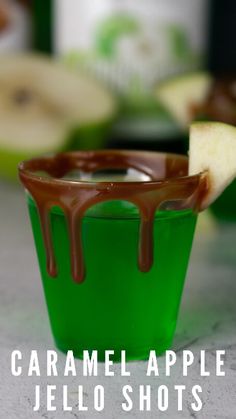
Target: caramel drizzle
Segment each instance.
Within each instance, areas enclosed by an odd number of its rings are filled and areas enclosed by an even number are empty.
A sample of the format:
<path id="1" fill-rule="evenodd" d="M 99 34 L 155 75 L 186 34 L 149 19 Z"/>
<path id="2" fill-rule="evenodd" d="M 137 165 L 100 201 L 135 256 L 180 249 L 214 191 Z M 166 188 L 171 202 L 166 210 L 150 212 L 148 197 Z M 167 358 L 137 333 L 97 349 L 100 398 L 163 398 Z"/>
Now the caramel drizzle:
<path id="1" fill-rule="evenodd" d="M 101 151 L 99 152 L 81 152 L 60 154 L 52 157 L 46 157 L 22 163 L 19 169 L 20 179 L 35 201 L 38 210 L 46 252 L 47 264 L 47 271 L 52 278 L 57 276 L 57 267 L 53 247 L 50 223 L 50 211 L 53 206 L 59 206 L 63 211 L 67 221 L 70 246 L 72 276 L 75 282 L 80 283 L 84 280 L 86 274 L 83 254 L 82 233 L 82 220 L 85 213 L 91 206 L 109 200 L 125 200 L 137 206 L 140 216 L 140 227 L 138 264 L 140 271 L 147 272 L 151 269 L 153 262 L 153 227 L 156 210 L 166 201 L 175 201 L 175 209 L 190 208 L 197 212 L 207 188 L 205 175 L 174 178 L 186 174 L 187 166 L 187 159 L 183 157 L 171 156 L 155 153 L 151 153 L 112 151 Z M 102 182 L 98 183 L 62 180 L 61 178 L 71 171 L 77 169 L 89 172 L 110 168 L 131 168 L 137 169 L 151 176 L 153 180 L 149 182 Z M 47 172 L 52 178 L 48 178 L 33 174 L 39 170 Z M 157 181 L 165 176 L 170 177 L 170 180 Z"/>

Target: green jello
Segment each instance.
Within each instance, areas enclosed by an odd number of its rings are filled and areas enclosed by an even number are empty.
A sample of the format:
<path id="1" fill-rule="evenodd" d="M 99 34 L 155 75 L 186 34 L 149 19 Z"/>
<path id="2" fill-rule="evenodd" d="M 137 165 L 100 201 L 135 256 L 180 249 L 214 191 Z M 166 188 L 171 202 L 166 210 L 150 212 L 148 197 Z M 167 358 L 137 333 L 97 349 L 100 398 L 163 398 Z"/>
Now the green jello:
<path id="1" fill-rule="evenodd" d="M 84 217 L 82 227 L 83 248 L 86 268 L 86 277 L 84 282 L 80 284 L 75 283 L 71 276 L 69 241 L 65 216 L 59 208 L 55 208 L 50 212 L 52 236 L 58 270 L 58 278 L 52 278 L 47 274 L 45 250 L 37 208 L 33 200 L 28 198 L 29 209 L 38 256 L 53 336 L 57 347 L 65 352 L 70 349 L 74 351 L 74 356 L 81 357 L 83 350 L 97 350 L 100 361 L 104 359 L 104 350 L 115 349 L 115 359 L 119 360 L 121 350 L 126 350 L 127 359 L 146 359 L 153 348 L 159 355 L 171 346 L 176 324 L 180 301 L 191 249 L 197 216 L 192 210 L 170 211 L 157 211 L 154 225 L 154 263 L 149 273 L 142 273 L 138 268 L 138 245 L 140 220 L 136 208 L 126 202 L 113 201 L 91 208 Z"/>

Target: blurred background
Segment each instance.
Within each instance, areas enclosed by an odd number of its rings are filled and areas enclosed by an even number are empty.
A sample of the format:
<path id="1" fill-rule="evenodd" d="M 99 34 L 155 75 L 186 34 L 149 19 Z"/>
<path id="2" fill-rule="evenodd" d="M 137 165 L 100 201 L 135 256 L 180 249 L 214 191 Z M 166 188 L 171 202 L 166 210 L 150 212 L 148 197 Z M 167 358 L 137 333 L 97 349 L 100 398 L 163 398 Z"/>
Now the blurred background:
<path id="1" fill-rule="evenodd" d="M 236 3 L 232 0 L 221 2 L 217 0 L 141 0 L 45 0 L 0 0 L 0 177 L 17 181 L 17 163 L 21 160 L 43 153 L 71 149 L 94 149 L 102 147 L 159 150 L 186 153 L 188 149 L 188 126 L 191 121 L 197 119 L 211 119 L 236 124 L 236 60 L 235 35 Z M 230 191 L 230 200 L 235 199 Z"/>
<path id="2" fill-rule="evenodd" d="M 212 119 L 236 124 L 236 0 L 0 0 L 0 268 L 0 336 L 1 380 L 0 385 L 2 417 L 11 417 L 26 418 L 33 387 L 28 377 L 21 384 L 10 375 L 8 359 L 11 350 L 18 348 L 26 355 L 33 348 L 41 350 L 41 360 L 45 355 L 45 350 L 51 343 L 30 226 L 23 192 L 17 177 L 17 165 L 21 160 L 45 153 L 72 149 L 119 148 L 158 150 L 186 153 L 188 149 L 188 125 L 194 119 Z M 235 418 L 235 347 L 236 310 L 235 306 L 236 284 L 235 280 L 236 260 L 235 254 L 236 228 L 236 182 L 233 182 L 208 211 L 201 214 L 197 237 L 195 241 L 174 349 L 180 351 L 186 347 L 196 351 L 196 360 L 200 349 L 207 348 L 213 380 L 204 381 L 207 396 L 203 417 Z M 215 348 L 227 350 L 227 376 L 224 387 L 214 380 Z M 196 367 L 190 382 L 200 382 Z M 111 388 L 110 394 L 114 399 L 119 393 Z M 181 246 L 181 238 L 176 237 L 176 244 Z M 119 406 L 120 399 L 112 405 Z"/>

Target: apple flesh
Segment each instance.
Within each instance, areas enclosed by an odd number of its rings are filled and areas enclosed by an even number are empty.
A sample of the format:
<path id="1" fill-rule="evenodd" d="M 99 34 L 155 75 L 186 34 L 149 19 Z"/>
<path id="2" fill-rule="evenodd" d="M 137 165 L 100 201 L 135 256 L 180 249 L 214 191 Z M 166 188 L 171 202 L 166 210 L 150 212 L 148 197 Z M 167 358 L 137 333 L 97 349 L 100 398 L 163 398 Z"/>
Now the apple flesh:
<path id="1" fill-rule="evenodd" d="M 206 171 L 209 181 L 209 190 L 202 203 L 201 210 L 206 208 L 217 199 L 226 188 L 236 178 L 236 127 L 227 124 L 216 122 L 196 122 L 191 125 L 190 130 L 189 166 L 189 175 L 194 175 Z"/>
<path id="2" fill-rule="evenodd" d="M 14 178 L 17 173 L 17 163 L 22 159 L 26 159 L 44 153 L 61 151 L 74 147 L 86 149 L 99 147 L 104 144 L 109 125 L 115 117 L 117 110 L 117 102 L 111 93 L 98 82 L 81 71 L 73 70 L 58 62 L 40 55 L 30 54 L 20 54 L 18 55 L 4 55 L 0 60 L 0 172 L 2 176 Z"/>
<path id="3" fill-rule="evenodd" d="M 166 109 L 183 130 L 187 130 L 194 116 L 194 108 L 202 103 L 206 97 L 212 82 L 211 76 L 206 72 L 200 72 L 198 73 L 194 73 L 178 76 L 162 82 L 156 87 L 155 94 L 156 98 Z"/>

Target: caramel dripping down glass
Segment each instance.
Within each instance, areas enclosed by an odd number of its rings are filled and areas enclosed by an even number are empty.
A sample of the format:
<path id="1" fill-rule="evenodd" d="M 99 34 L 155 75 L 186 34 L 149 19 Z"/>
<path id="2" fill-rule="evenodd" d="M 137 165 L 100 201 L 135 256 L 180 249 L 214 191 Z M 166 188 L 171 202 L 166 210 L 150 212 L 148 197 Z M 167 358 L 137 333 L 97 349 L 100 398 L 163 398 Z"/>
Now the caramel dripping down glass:
<path id="1" fill-rule="evenodd" d="M 115 359 L 119 361 L 121 349 L 126 349 L 127 359 L 146 359 L 153 348 L 159 354 L 171 346 L 198 213 L 203 198 L 207 191 L 207 177 L 205 173 L 188 177 L 188 159 L 183 156 L 150 152 L 105 150 L 90 152 L 72 152 L 38 158 L 21 163 L 19 167 L 19 176 L 26 190 L 30 215 L 53 335 L 58 348 L 65 352 L 71 348 L 76 356 L 81 357 L 84 349 L 97 350 L 100 361 L 104 358 L 105 349 L 115 349 Z M 113 180 L 114 171 L 135 171 L 136 179 L 124 181 Z M 96 173 L 102 173 L 106 180 L 96 179 Z"/>

